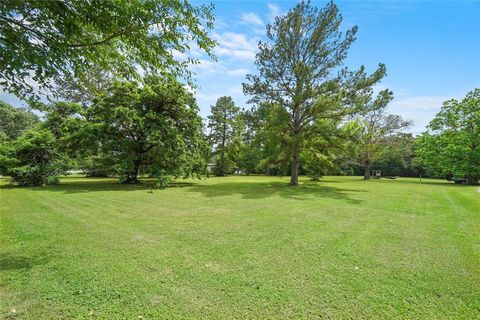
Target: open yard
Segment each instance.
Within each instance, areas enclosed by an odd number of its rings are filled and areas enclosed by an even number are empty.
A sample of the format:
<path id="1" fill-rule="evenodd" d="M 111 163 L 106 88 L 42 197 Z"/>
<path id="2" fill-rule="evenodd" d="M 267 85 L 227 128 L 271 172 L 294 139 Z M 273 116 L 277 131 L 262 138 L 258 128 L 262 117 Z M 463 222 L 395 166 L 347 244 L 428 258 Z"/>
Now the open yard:
<path id="1" fill-rule="evenodd" d="M 299 187 L 287 186 L 288 178 L 268 177 L 229 177 L 182 182 L 171 188 L 149 192 L 144 185 L 121 185 L 112 179 L 64 178 L 61 185 L 35 188 L 9 187 L 4 180 L 1 190 L 0 275 L 0 317 L 8 319 L 51 319 L 74 318 L 125 319 L 264 318 L 387 319 L 480 319 L 480 193 L 477 187 L 461 186 L 441 181 L 410 179 L 362 181 L 360 177 L 326 177 L 316 184 L 303 179 Z"/>

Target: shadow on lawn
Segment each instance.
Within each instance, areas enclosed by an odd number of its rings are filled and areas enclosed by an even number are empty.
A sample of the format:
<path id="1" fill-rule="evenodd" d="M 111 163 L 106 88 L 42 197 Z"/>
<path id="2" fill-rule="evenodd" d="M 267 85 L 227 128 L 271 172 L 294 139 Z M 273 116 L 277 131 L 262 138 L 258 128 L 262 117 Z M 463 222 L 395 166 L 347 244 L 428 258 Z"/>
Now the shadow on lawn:
<path id="1" fill-rule="evenodd" d="M 84 178 L 81 180 L 70 180 L 56 185 L 52 185 L 35 187 L 26 187 L 10 184 L 0 186 L 0 189 L 14 189 L 34 191 L 49 191 L 62 192 L 66 194 L 75 193 L 101 192 L 110 191 L 147 191 L 155 188 L 155 180 L 142 180 L 141 183 L 135 184 L 123 184 L 118 182 L 118 180 L 109 178 L 103 179 L 92 178 L 92 180 L 88 180 Z M 196 183 L 179 181 L 172 184 L 169 188 L 181 188 L 194 186 Z"/>
<path id="2" fill-rule="evenodd" d="M 457 184 L 452 181 L 443 181 L 439 180 L 441 181 L 422 181 L 418 182 L 418 184 L 433 185 L 445 186 L 450 187 L 455 187 L 459 188 L 466 187 L 473 187 L 477 186 L 478 188 L 478 185 L 473 185 Z"/>
<path id="3" fill-rule="evenodd" d="M 362 200 L 355 199 L 351 197 L 354 193 L 365 192 L 365 190 L 341 188 L 326 185 L 322 182 L 302 182 L 298 187 L 293 187 L 284 182 L 277 181 L 261 182 L 253 181 L 243 182 L 229 181 L 210 184 L 182 181 L 177 181 L 170 186 L 169 189 L 181 188 L 186 192 L 199 193 L 206 197 L 218 197 L 236 195 L 240 195 L 246 199 L 259 199 L 277 196 L 288 199 L 301 200 L 328 198 L 342 200 L 354 204 L 362 202 Z M 135 191 L 147 191 L 152 189 L 155 185 L 155 180 L 143 180 L 142 183 L 131 185 L 118 183 L 118 180 L 112 179 L 95 179 L 89 180 L 84 179 L 80 180 L 73 179 L 58 185 L 26 188 L 33 191 L 48 191 L 61 192 L 66 194 L 96 192 Z M 3 185 L 2 188 L 20 188 L 20 187 Z M 330 180 L 326 183 L 330 184 Z M 159 190 L 155 192 L 163 192 Z"/>
<path id="4" fill-rule="evenodd" d="M 362 200 L 351 198 L 352 193 L 365 192 L 365 190 L 351 189 L 340 188 L 322 185 L 322 183 L 307 182 L 301 183 L 298 187 L 293 187 L 283 182 L 226 182 L 209 185 L 196 185 L 189 189 L 190 192 L 198 192 L 207 197 L 217 197 L 235 195 L 240 195 L 246 199 L 258 199 L 267 198 L 273 196 L 279 196 L 283 198 L 297 200 L 303 200 L 327 198 L 342 200 L 354 204 L 361 203 Z"/>
<path id="5" fill-rule="evenodd" d="M 12 270 L 29 269 L 37 265 L 41 265 L 47 262 L 47 258 L 45 256 L 41 257 L 32 257 L 20 255 L 12 253 L 2 253 L 0 256 L 0 271 Z"/>

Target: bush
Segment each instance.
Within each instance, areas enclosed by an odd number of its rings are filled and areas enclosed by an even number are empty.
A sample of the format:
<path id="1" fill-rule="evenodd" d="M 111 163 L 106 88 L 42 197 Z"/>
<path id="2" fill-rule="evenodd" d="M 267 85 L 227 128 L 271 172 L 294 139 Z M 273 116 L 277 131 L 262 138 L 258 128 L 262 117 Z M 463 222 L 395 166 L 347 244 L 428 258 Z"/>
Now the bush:
<path id="1" fill-rule="evenodd" d="M 0 145 L 0 172 L 4 175 L 10 176 L 13 182 L 23 186 L 37 186 L 49 184 L 56 184 L 60 175 L 66 174 L 67 167 L 58 150 L 55 138 L 51 132 L 46 130 L 41 130 L 37 131 L 29 131 L 16 140 L 5 142 Z"/>

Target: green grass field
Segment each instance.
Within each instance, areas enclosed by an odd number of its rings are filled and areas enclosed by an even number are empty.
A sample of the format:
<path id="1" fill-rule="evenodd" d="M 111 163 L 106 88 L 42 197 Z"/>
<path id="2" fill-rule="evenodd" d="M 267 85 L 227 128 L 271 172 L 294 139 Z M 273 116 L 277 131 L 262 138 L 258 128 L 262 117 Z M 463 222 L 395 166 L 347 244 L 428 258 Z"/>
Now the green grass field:
<path id="1" fill-rule="evenodd" d="M 359 177 L 326 177 L 316 184 L 302 179 L 302 186 L 295 188 L 287 186 L 288 178 L 268 177 L 229 177 L 179 183 L 170 189 L 147 192 L 145 184 L 140 186 L 122 185 L 111 179 L 65 178 L 61 185 L 35 188 L 21 188 L 4 185 L 1 189 L 0 276 L 0 317 L 7 319 L 60 319 L 64 318 L 133 319 L 283 319 L 288 318 L 323 319 L 480 319 L 480 194 L 478 187 L 460 186 L 440 181 L 411 179 L 362 181 Z"/>

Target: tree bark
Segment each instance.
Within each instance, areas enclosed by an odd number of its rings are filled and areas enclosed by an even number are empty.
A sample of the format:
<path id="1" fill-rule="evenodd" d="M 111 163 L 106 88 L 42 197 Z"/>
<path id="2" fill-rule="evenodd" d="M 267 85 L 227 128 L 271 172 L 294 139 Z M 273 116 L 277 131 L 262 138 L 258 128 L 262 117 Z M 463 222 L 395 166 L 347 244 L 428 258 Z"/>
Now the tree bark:
<path id="1" fill-rule="evenodd" d="M 370 173 L 371 165 L 368 163 L 364 165 L 364 180 L 369 180 L 371 177 Z"/>
<path id="2" fill-rule="evenodd" d="M 298 186 L 299 167 L 300 157 L 300 148 L 298 138 L 300 131 L 300 113 L 297 106 L 297 108 L 294 108 L 293 117 L 293 141 L 294 145 L 293 146 L 293 150 L 291 168 L 291 177 L 290 186 Z"/>
<path id="3" fill-rule="evenodd" d="M 221 150 L 220 169 L 217 173 L 218 176 L 223 176 L 226 174 L 225 169 L 225 156 L 226 136 L 226 132 L 227 128 L 225 122 L 222 128 L 222 135 Z"/>
<path id="4" fill-rule="evenodd" d="M 299 167 L 299 155 L 294 153 L 291 166 L 291 179 L 290 184 L 293 186 L 298 186 Z"/>
<path id="5" fill-rule="evenodd" d="M 470 185 L 477 185 L 479 181 L 479 177 L 470 175 L 468 176 L 467 177 L 467 184 Z"/>
<path id="6" fill-rule="evenodd" d="M 134 167 L 132 171 L 128 174 L 127 178 L 124 182 L 124 183 L 129 184 L 135 184 L 139 182 L 138 179 L 139 167 L 140 169 L 141 161 L 139 160 L 135 160 L 134 163 Z"/>

